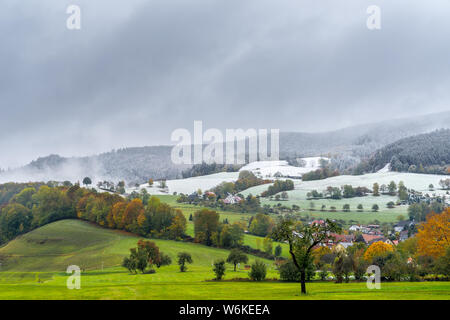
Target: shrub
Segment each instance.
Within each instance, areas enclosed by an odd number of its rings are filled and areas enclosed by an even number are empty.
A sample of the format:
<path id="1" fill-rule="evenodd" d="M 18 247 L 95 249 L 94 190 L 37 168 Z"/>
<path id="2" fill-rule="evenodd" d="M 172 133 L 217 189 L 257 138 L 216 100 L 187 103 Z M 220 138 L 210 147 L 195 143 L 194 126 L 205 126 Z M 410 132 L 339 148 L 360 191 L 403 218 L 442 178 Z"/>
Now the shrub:
<path id="1" fill-rule="evenodd" d="M 263 261 L 257 260 L 251 267 L 251 271 L 249 272 L 249 276 L 251 280 L 256 281 L 263 281 L 266 277 L 267 272 L 266 267 L 266 266 Z"/>
<path id="2" fill-rule="evenodd" d="M 214 262 L 213 266 L 213 270 L 216 276 L 215 280 L 221 280 L 223 277 L 225 273 L 225 261 L 222 259 Z"/>
<path id="3" fill-rule="evenodd" d="M 158 268 L 162 266 L 169 265 L 173 262 L 172 261 L 169 255 L 162 253 L 160 255 L 160 259 L 157 264 L 156 264 Z"/>
<path id="4" fill-rule="evenodd" d="M 180 271 L 184 273 L 187 269 L 186 263 L 194 263 L 190 254 L 185 252 L 181 252 L 179 253 L 178 254 L 178 263 L 180 267 Z"/>
<path id="5" fill-rule="evenodd" d="M 328 270 L 326 269 L 329 269 L 329 265 L 324 265 L 324 266 L 321 271 L 320 269 L 319 275 L 320 279 L 320 280 L 325 281 L 327 279 L 328 275 Z"/>
<path id="6" fill-rule="evenodd" d="M 294 264 L 292 260 L 289 260 L 289 261 L 280 265 L 279 270 L 280 275 L 280 279 L 284 281 L 297 282 L 301 281 L 300 280 L 301 275 L 299 271 Z"/>
<path id="7" fill-rule="evenodd" d="M 281 256 L 282 252 L 282 248 L 281 245 L 277 245 L 275 248 L 275 252 L 274 253 L 275 257 L 277 257 Z"/>

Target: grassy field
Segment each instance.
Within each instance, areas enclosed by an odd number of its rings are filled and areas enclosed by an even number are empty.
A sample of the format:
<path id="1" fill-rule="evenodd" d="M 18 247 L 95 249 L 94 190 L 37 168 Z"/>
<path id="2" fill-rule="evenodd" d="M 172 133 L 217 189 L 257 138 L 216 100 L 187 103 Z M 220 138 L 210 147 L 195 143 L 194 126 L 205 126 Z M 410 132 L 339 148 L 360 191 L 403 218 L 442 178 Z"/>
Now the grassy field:
<path id="1" fill-rule="evenodd" d="M 196 244 L 164 240 L 154 240 L 162 251 L 170 255 L 173 261 L 173 265 L 162 267 L 154 274 L 131 274 L 119 265 L 130 247 L 135 247 L 138 237 L 122 232 L 100 228 L 86 222 L 75 220 L 64 220 L 44 226 L 14 240 L 0 249 L 2 263 L 0 271 L 0 299 L 186 299 L 190 300 L 225 299 L 450 299 L 450 282 L 398 283 L 383 283 L 381 290 L 368 290 L 364 283 L 337 284 L 330 282 L 314 282 L 307 284 L 309 295 L 303 296 L 299 295 L 299 284 L 278 281 L 278 274 L 272 261 L 264 260 L 268 268 L 267 278 L 273 280 L 262 282 L 252 282 L 248 280 L 248 271 L 240 267 L 235 273 L 228 263 L 224 282 L 211 281 L 214 277 L 211 264 L 214 259 L 227 257 L 229 251 Z M 65 272 L 66 267 L 73 264 L 82 267 L 81 290 L 69 290 L 66 286 L 68 276 Z M 194 262 L 185 273 L 181 273 L 175 263 L 176 254 L 181 251 L 191 252 Z M 256 237 L 248 236 L 245 242 L 254 242 L 256 247 Z M 250 256 L 250 264 L 256 257 Z"/>
<path id="2" fill-rule="evenodd" d="M 287 192 L 289 199 L 286 201 L 272 201 L 268 199 L 261 199 L 261 204 L 277 205 L 279 203 L 286 206 L 298 205 L 302 211 L 302 215 L 309 215 L 318 218 L 325 218 L 345 220 L 347 224 L 356 223 L 368 223 L 377 220 L 382 223 L 385 222 L 395 222 L 399 215 L 407 216 L 407 206 L 403 205 L 392 208 L 387 208 L 386 204 L 391 201 L 397 202 L 398 197 L 385 195 L 375 197 L 370 195 L 363 197 L 359 197 L 336 200 L 331 199 L 307 200 L 307 193 L 315 190 L 322 192 L 329 186 L 336 187 L 340 187 L 347 184 L 355 187 L 359 186 L 371 189 L 375 182 L 388 185 L 392 180 L 397 184 L 402 180 L 406 187 L 429 194 L 438 194 L 442 195 L 445 191 L 441 190 L 428 191 L 428 187 L 430 183 L 438 187 L 440 179 L 445 179 L 446 176 L 421 174 L 392 172 L 378 172 L 357 176 L 344 175 L 321 180 L 311 181 L 304 181 L 294 180 L 295 189 Z M 269 185 L 262 185 L 247 189 L 241 193 L 245 196 L 249 194 L 257 195 L 266 190 Z M 379 212 L 372 212 L 371 209 L 375 203 L 379 206 Z M 350 204 L 350 212 L 346 212 L 342 211 L 345 204 Z M 358 212 L 356 207 L 360 204 L 363 205 L 363 212 Z M 326 206 L 325 212 L 319 211 L 323 205 Z M 332 206 L 336 207 L 336 212 L 329 211 Z M 311 211 L 311 204 L 313 204 L 315 210 Z"/>
<path id="3" fill-rule="evenodd" d="M 81 274 L 81 290 L 68 290 L 66 284 L 68 275 L 61 273 L 55 274 L 49 279 L 41 279 L 38 283 L 36 273 L 20 273 L 0 272 L 0 299 L 163 299 L 186 300 L 210 300 L 217 299 L 260 300 L 320 299 L 344 300 L 349 299 L 355 300 L 372 299 L 394 300 L 419 299 L 450 300 L 450 282 L 402 283 L 382 283 L 380 290 L 369 290 L 364 283 L 337 284 L 330 282 L 313 282 L 307 284 L 308 295 L 303 296 L 299 294 L 300 287 L 298 283 L 288 283 L 277 281 L 256 282 L 244 281 L 206 281 L 213 278 L 213 274 L 209 267 L 193 266 L 185 273 L 178 272 L 177 266 L 162 267 L 155 274 L 137 275 L 132 275 L 120 268 L 109 268 L 102 271 L 91 271 Z M 230 279 L 236 277 L 248 277 L 245 271 L 233 272 L 229 267 L 225 279 Z"/>
<path id="4" fill-rule="evenodd" d="M 102 268 L 119 266 L 125 256 L 129 254 L 129 249 L 136 246 L 139 237 L 121 231 L 105 229 L 80 220 L 64 220 L 49 224 L 19 237 L 0 249 L 0 255 L 2 262 L 1 271 L 28 271 L 43 272 L 52 271 L 61 272 L 66 270 L 67 266 L 74 264 L 85 270 L 101 270 Z M 162 252 L 169 254 L 174 262 L 178 253 L 184 251 L 191 253 L 196 266 L 210 266 L 213 260 L 227 257 L 229 250 L 214 248 L 198 244 L 157 239 L 153 240 L 160 248 Z"/>

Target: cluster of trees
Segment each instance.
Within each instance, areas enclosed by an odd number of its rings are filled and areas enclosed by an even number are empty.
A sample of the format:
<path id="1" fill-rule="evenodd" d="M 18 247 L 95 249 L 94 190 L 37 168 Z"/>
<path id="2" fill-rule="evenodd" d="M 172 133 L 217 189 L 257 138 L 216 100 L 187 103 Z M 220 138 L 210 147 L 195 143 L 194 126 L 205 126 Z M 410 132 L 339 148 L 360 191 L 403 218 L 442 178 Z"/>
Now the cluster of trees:
<path id="1" fill-rule="evenodd" d="M 230 194 L 235 194 L 252 187 L 264 184 L 270 183 L 270 180 L 264 180 L 259 178 L 255 176 L 252 172 L 244 170 L 239 173 L 238 179 L 234 182 L 226 182 L 222 183 L 209 191 L 215 192 L 217 199 L 222 199 L 226 198 Z"/>
<path id="2" fill-rule="evenodd" d="M 137 244 L 137 248 L 130 248 L 130 257 L 125 257 L 122 263 L 122 266 L 128 269 L 132 273 L 137 273 L 137 269 L 143 273 L 154 273 L 155 271 L 153 267 L 156 265 L 158 269 L 162 266 L 171 264 L 171 258 L 167 255 L 161 252 L 160 251 L 158 246 L 154 242 L 146 240 L 139 240 Z"/>
<path id="3" fill-rule="evenodd" d="M 275 223 L 272 218 L 268 215 L 261 213 L 259 213 L 254 216 L 251 217 L 249 221 L 249 232 L 252 234 L 259 236 L 265 237 L 270 234 L 275 224 Z"/>
<path id="4" fill-rule="evenodd" d="M 241 166 L 237 165 L 218 164 L 214 162 L 215 163 L 208 164 L 204 162 L 202 164 L 198 164 L 194 165 L 190 168 L 182 172 L 182 177 L 185 178 L 207 175 L 222 172 L 235 172 L 239 170 Z"/>
<path id="5" fill-rule="evenodd" d="M 137 198 L 130 200 L 126 200 L 119 196 L 103 193 L 99 194 L 91 192 L 83 196 L 77 203 L 77 217 L 81 219 L 91 221 L 106 227 L 125 230 L 144 236 L 173 239 L 180 239 L 184 236 L 186 228 L 186 219 L 180 210 L 173 208 L 165 203 L 161 203 L 159 199 L 155 197 L 151 197 L 145 206 L 141 199 Z"/>
<path id="6" fill-rule="evenodd" d="M 238 247 L 238 246 L 242 245 L 244 236 L 244 226 L 240 223 L 236 222 L 230 225 L 220 222 L 220 215 L 216 211 L 210 210 L 205 208 L 196 212 L 193 217 L 195 242 L 204 244 L 210 246 L 214 246 L 228 248 Z"/>
<path id="7" fill-rule="evenodd" d="M 47 184 L 43 183 L 14 183 L 10 183 L 0 184 L 0 206 L 2 206 L 9 203 L 11 199 L 23 190 L 23 189 L 28 188 L 32 188 L 36 190 L 38 190 L 40 186 L 45 185 Z M 50 182 L 49 181 L 48 186 L 52 186 L 54 184 Z"/>
<path id="8" fill-rule="evenodd" d="M 443 212 L 444 208 L 444 204 L 440 202 L 435 201 L 431 201 L 429 204 L 425 202 L 416 203 L 412 203 L 408 208 L 408 215 L 410 219 L 410 220 L 414 220 L 418 222 L 425 221 L 427 216 L 431 213 Z"/>
<path id="9" fill-rule="evenodd" d="M 239 174 L 238 180 L 234 182 L 224 182 L 204 193 L 200 190 L 190 195 L 181 194 L 176 201 L 180 203 L 188 203 L 211 208 L 218 208 L 225 211 L 242 212 L 261 212 L 262 210 L 259 198 L 252 195 L 251 194 L 244 198 L 239 192 L 254 186 L 269 183 L 272 181 L 259 179 L 251 171 L 241 171 Z M 229 195 L 234 195 L 236 194 L 243 200 L 232 203 L 227 203 L 222 200 L 226 199 Z"/>
<path id="10" fill-rule="evenodd" d="M 322 180 L 330 177 L 339 176 L 339 174 L 340 174 L 338 170 L 333 170 L 326 166 L 326 167 L 318 169 L 314 171 L 309 172 L 302 175 L 302 180 L 305 181 Z"/>
<path id="11" fill-rule="evenodd" d="M 25 233 L 33 229 L 54 221 L 67 218 L 76 218 L 76 209 L 74 205 L 73 198 L 75 196 L 73 188 L 52 187 L 37 184 L 30 186 L 16 189 L 17 193 L 13 195 L 9 193 L 4 199 L 9 199 L 8 203 L 3 205 L 0 212 L 0 242 L 3 243 L 8 241 L 20 234 Z"/>
<path id="12" fill-rule="evenodd" d="M 307 198 L 319 199 L 323 198 L 340 199 L 345 198 L 362 197 L 367 195 L 367 194 L 372 192 L 371 190 L 365 187 L 354 187 L 351 185 L 345 185 L 340 187 L 334 187 L 330 186 L 323 192 L 318 192 L 317 190 L 313 190 L 307 193 Z"/>
<path id="13" fill-rule="evenodd" d="M 72 218 L 77 218 L 93 222 L 101 226 L 129 231 L 144 236 L 178 239 L 184 236 L 186 228 L 186 220 L 182 212 L 160 202 L 158 198 L 151 197 L 145 205 L 141 199 L 128 200 L 116 194 L 98 193 L 94 190 L 85 189 L 76 184 L 70 187 L 35 184 L 12 188 L 8 187 L 2 199 L 9 199 L 8 203 L 3 205 L 0 212 L 0 219 L 1 243 L 6 242 L 21 234 L 33 229 L 58 220 Z M 15 190 L 16 194 L 12 195 L 11 190 Z"/>
<path id="14" fill-rule="evenodd" d="M 190 195 L 180 194 L 178 198 L 177 197 L 177 202 L 182 203 L 187 203 L 201 206 L 210 208 L 219 209 L 223 211 L 242 212 L 263 212 L 260 201 L 259 196 L 254 196 L 250 194 L 246 197 L 240 194 L 236 194 L 243 200 L 233 203 L 225 203 L 222 197 L 216 195 L 210 192 L 205 192 L 202 196 L 201 190 L 197 190 L 199 191 Z"/>
<path id="15" fill-rule="evenodd" d="M 215 274 L 215 280 L 220 281 L 224 277 L 226 269 L 225 263 L 228 262 L 234 264 L 234 271 L 236 271 L 236 264 L 242 262 L 247 262 L 248 260 L 247 256 L 241 252 L 232 251 L 228 257 L 226 261 L 224 259 L 220 259 L 213 262 L 213 271 Z M 250 279 L 254 281 L 261 281 L 265 280 L 267 272 L 267 268 L 265 263 L 257 259 L 251 266 L 251 271 L 250 269 L 249 275 Z"/>
<path id="16" fill-rule="evenodd" d="M 274 185 L 269 186 L 267 190 L 261 193 L 262 198 L 263 197 L 267 197 L 272 196 L 280 192 L 292 190 L 294 189 L 294 185 L 293 181 L 288 179 L 289 180 L 277 180 L 272 184 Z"/>
<path id="17" fill-rule="evenodd" d="M 111 192 L 115 192 L 121 194 L 125 194 L 126 190 L 125 189 L 125 182 L 123 181 L 119 181 L 116 185 L 114 182 L 105 180 L 103 181 L 99 181 L 96 186 L 100 189 Z M 87 177 L 83 180 L 83 184 L 88 185 L 92 184 L 91 178 Z"/>
<path id="18" fill-rule="evenodd" d="M 439 181 L 439 185 L 440 185 L 442 189 L 449 190 L 450 188 L 450 179 L 443 179 Z"/>
<path id="19" fill-rule="evenodd" d="M 352 279 L 363 281 L 368 265 L 377 265 L 381 271 L 381 278 L 386 281 L 416 281 L 422 279 L 450 279 L 450 209 L 448 208 L 441 213 L 429 215 L 424 223 L 419 226 L 419 231 L 416 237 L 412 237 L 400 243 L 396 247 L 381 241 L 375 242 L 368 246 L 363 242 L 357 242 L 346 249 L 339 247 L 330 248 L 325 245 L 329 237 L 330 232 L 339 232 L 338 227 L 329 221 L 322 225 L 305 225 L 292 220 L 284 219 L 276 226 L 272 236 L 276 239 L 288 241 L 291 260 L 277 262 L 281 280 L 290 281 L 300 281 L 302 285 L 302 293 L 306 292 L 305 282 L 314 278 L 317 273 L 321 280 L 326 280 L 332 274 L 336 282 L 348 282 Z"/>
<path id="20" fill-rule="evenodd" d="M 401 139 L 378 150 L 368 162 L 369 169 L 373 171 L 377 171 L 389 163 L 392 171 L 437 174 L 450 174 L 450 154 L 448 151 L 450 148 L 450 128 L 443 130 L 438 130 L 431 133 L 423 134 Z"/>

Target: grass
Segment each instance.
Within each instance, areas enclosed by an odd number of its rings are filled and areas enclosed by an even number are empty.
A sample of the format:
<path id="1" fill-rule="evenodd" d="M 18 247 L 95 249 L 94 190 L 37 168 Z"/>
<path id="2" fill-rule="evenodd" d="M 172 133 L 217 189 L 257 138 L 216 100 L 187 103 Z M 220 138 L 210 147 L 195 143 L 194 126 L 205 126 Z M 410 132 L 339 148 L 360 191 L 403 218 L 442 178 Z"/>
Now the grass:
<path id="1" fill-rule="evenodd" d="M 85 270 L 97 270 L 108 267 L 120 266 L 124 257 L 129 254 L 129 249 L 136 246 L 139 237 L 125 232 L 101 228 L 90 223 L 78 220 L 64 220 L 49 224 L 19 237 L 0 249 L 0 257 L 4 257 L 1 268 L 2 271 L 54 271 L 61 272 L 66 270 L 67 266 L 74 264 Z M 183 251 L 190 252 L 197 266 L 210 266 L 213 260 L 228 257 L 229 251 L 225 249 L 220 249 L 192 243 L 154 239 L 153 241 L 157 244 L 162 252 L 169 254 L 174 262 L 178 253 Z M 253 256 L 249 257 L 254 260 Z"/>
<path id="2" fill-rule="evenodd" d="M 179 272 L 175 265 L 160 268 L 155 274 L 137 275 L 131 275 L 122 269 L 110 268 L 104 271 L 91 271 L 81 274 L 81 290 L 70 290 L 66 288 L 67 275 L 61 273 L 55 274 L 53 278 L 39 283 L 33 279 L 33 275 L 19 278 L 17 274 L 13 276 L 4 273 L 0 273 L 0 299 L 150 299 L 203 300 L 223 299 L 252 300 L 328 299 L 335 300 L 358 299 L 380 299 L 384 300 L 415 299 L 439 299 L 446 300 L 450 299 L 450 282 L 409 283 L 405 282 L 397 283 L 382 283 L 380 290 L 369 290 L 364 283 L 337 284 L 330 282 L 313 282 L 307 284 L 308 294 L 303 296 L 299 294 L 300 287 L 298 283 L 288 283 L 276 281 L 258 282 L 244 281 L 228 282 L 204 281 L 213 278 L 212 270 L 201 267 L 192 267 L 185 273 Z M 225 279 L 229 279 L 236 276 L 241 277 L 246 277 L 246 272 L 242 271 L 234 272 L 228 267 Z M 3 277 L 16 278 L 16 282 L 3 281 Z"/>
<path id="3" fill-rule="evenodd" d="M 122 232 L 106 229 L 78 220 L 64 220 L 44 226 L 14 240 L 0 249 L 0 254 L 3 258 L 0 274 L 0 299 L 181 299 L 185 300 L 236 299 L 381 299 L 450 299 L 450 282 L 396 283 L 382 283 L 382 290 L 368 290 L 364 283 L 337 284 L 330 282 L 313 282 L 307 284 L 308 295 L 302 297 L 299 293 L 300 287 L 298 283 L 287 283 L 276 280 L 263 282 L 241 281 L 230 281 L 236 278 L 248 278 L 248 271 L 241 266 L 235 273 L 228 263 L 224 281 L 209 281 L 214 278 L 211 264 L 214 259 L 225 258 L 230 251 L 196 244 L 164 240 L 154 240 L 161 250 L 172 257 L 173 264 L 156 270 L 156 274 L 131 274 L 119 265 L 129 248 L 135 246 L 138 237 Z M 68 290 L 66 284 L 69 275 L 65 273 L 67 266 L 73 264 L 78 265 L 83 269 L 81 277 L 81 290 Z M 181 251 L 191 252 L 194 261 L 185 273 L 181 273 L 175 263 L 176 254 Z M 278 279 L 278 274 L 272 261 L 264 260 L 268 267 L 268 279 Z M 246 242 L 256 242 L 257 237 L 247 236 Z M 251 264 L 255 259 L 253 256 L 249 256 Z M 283 252 L 287 254 L 287 249 L 283 248 Z"/>

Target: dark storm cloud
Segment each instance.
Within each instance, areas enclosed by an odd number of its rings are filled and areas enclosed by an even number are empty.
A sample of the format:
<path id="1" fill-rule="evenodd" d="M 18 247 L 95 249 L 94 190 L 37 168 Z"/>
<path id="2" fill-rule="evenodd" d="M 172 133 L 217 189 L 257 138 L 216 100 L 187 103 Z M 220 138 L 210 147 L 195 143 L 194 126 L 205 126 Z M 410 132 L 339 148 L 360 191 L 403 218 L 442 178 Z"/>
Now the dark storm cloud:
<path id="1" fill-rule="evenodd" d="M 285 131 L 306 131 L 329 130 L 348 125 L 449 109 L 449 67 L 450 5 L 444 0 L 431 3 L 403 1 L 365 1 L 233 0 L 224 1 L 204 0 L 58 1 L 9 1 L 2 2 L 0 13 L 0 93 L 1 115 L 0 122 L 1 148 L 0 167 L 25 163 L 38 156 L 53 153 L 65 155 L 85 155 L 125 146 L 149 145 L 170 142 L 170 132 L 179 127 L 192 128 L 193 120 L 204 120 L 204 127 L 233 128 L 279 128 Z M 66 8 L 70 3 L 81 6 L 82 29 L 77 31 L 66 30 Z M 371 31 L 366 28 L 366 8 L 373 3 L 381 7 L 382 30 Z"/>

